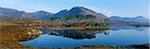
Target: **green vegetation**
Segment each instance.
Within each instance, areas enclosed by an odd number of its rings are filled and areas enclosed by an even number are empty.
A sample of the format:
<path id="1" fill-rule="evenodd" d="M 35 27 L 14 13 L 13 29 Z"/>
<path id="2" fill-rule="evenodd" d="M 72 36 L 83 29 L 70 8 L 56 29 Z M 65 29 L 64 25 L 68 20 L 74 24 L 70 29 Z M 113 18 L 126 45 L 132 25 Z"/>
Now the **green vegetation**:
<path id="1" fill-rule="evenodd" d="M 58 28 L 62 27 L 63 28 L 67 28 L 72 29 L 70 28 L 75 29 L 83 29 L 85 30 L 90 29 L 108 29 L 109 25 L 109 20 L 105 20 L 105 22 L 98 22 L 97 18 L 95 17 L 97 16 L 89 15 L 65 15 L 67 16 L 59 17 L 50 18 L 50 21 L 55 21 L 53 22 L 59 23 L 59 25 L 55 25 L 54 28 Z M 59 26 L 60 27 L 55 27 L 55 26 Z"/>
<path id="2" fill-rule="evenodd" d="M 65 15 L 67 16 L 63 16 L 59 17 L 61 16 L 52 18 L 48 19 L 56 22 L 59 23 L 68 23 L 81 22 L 96 22 L 96 16 L 90 15 Z"/>
<path id="3" fill-rule="evenodd" d="M 75 19 L 78 20 L 83 20 L 91 18 L 96 18 L 96 16 L 90 15 L 65 15 L 67 16 L 59 17 L 50 18 L 50 20 L 62 20 L 60 19 L 67 20 Z"/>

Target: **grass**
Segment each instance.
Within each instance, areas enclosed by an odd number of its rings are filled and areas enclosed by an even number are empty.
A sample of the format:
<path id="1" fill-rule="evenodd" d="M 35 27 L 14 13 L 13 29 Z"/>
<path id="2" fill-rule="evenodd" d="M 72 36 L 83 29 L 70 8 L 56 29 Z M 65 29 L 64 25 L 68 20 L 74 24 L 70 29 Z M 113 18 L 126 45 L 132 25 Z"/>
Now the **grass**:
<path id="1" fill-rule="evenodd" d="M 28 46 L 24 46 L 17 43 L 23 40 L 25 40 L 34 39 L 31 37 L 36 37 L 39 35 L 37 34 L 32 35 L 26 33 L 29 31 L 30 32 L 33 30 L 37 30 L 31 33 L 37 33 L 38 31 L 39 30 L 35 28 L 31 28 L 22 26 L 10 25 L 5 26 L 7 25 L 3 26 L 1 26 L 0 31 L 0 48 L 9 49 L 13 49 L 26 48 L 30 48 L 30 49 L 34 48 L 34 49 L 37 47 Z"/>

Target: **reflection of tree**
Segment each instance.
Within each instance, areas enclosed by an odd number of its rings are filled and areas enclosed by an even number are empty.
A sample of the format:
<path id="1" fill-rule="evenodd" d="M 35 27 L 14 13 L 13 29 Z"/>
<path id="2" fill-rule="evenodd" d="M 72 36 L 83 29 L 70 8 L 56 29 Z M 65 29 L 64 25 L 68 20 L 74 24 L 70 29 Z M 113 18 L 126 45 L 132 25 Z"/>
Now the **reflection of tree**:
<path id="1" fill-rule="evenodd" d="M 49 35 L 63 36 L 64 37 L 75 39 L 83 39 L 88 38 L 86 39 L 91 39 L 96 37 L 96 33 L 105 33 L 103 32 L 107 30 L 50 30 Z M 104 32 L 108 35 L 109 33 Z"/>
<path id="2" fill-rule="evenodd" d="M 105 35 L 109 35 L 110 32 L 104 32 Z"/>

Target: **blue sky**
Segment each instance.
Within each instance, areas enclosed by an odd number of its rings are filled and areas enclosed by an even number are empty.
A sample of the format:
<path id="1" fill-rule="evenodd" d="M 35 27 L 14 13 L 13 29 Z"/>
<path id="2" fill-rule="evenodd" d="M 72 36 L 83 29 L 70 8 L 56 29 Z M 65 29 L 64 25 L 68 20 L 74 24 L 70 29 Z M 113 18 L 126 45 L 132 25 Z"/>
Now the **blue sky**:
<path id="1" fill-rule="evenodd" d="M 70 9 L 75 6 L 82 6 L 93 10 L 97 12 L 102 13 L 108 16 L 115 16 L 130 17 L 143 16 L 148 17 L 148 0 L 0 0 L 0 7 L 8 8 L 17 9 L 23 11 L 30 12 L 34 12 L 40 10 L 42 10 L 50 12 L 55 13 L 61 10 L 66 9 Z"/>

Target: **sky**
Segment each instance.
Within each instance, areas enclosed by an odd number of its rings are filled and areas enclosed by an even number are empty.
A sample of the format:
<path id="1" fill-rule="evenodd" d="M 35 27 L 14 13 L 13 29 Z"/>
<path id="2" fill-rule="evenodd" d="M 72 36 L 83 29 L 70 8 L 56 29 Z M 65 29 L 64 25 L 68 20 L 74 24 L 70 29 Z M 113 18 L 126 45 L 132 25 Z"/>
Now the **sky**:
<path id="1" fill-rule="evenodd" d="M 101 13 L 102 13 L 109 17 L 112 16 L 130 17 L 143 16 L 148 18 L 148 15 L 149 17 L 148 13 L 150 10 L 147 8 L 150 8 L 150 6 L 147 5 L 150 5 L 150 4 L 147 3 L 150 2 L 150 1 L 146 0 L 0 0 L 0 7 L 7 8 L 17 9 L 17 10 L 29 12 L 33 12 L 41 10 L 53 13 L 56 13 L 60 11 L 60 10 L 67 9 L 71 9 L 73 7 L 78 6 L 82 6 L 95 11 Z"/>

